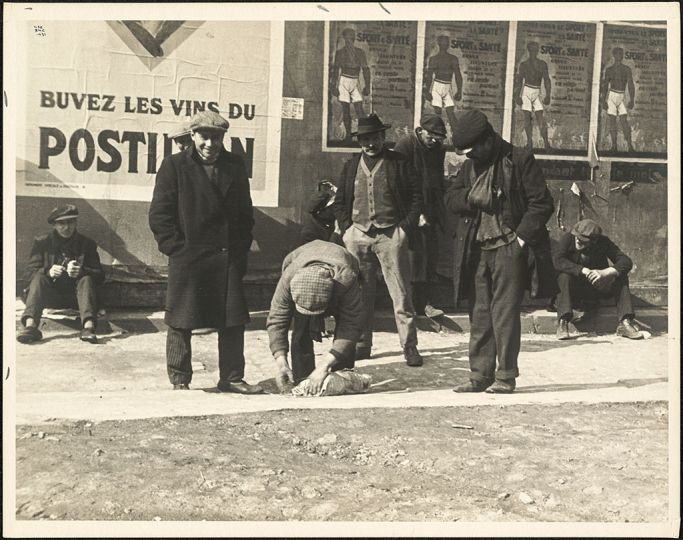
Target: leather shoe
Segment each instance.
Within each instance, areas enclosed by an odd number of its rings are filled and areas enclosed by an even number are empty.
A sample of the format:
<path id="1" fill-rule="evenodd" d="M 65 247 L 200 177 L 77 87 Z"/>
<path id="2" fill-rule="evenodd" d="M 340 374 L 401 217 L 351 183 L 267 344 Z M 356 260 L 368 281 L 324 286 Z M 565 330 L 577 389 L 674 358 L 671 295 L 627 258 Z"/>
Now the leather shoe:
<path id="1" fill-rule="evenodd" d="M 429 318 L 434 318 L 439 317 L 444 315 L 444 311 L 440 310 L 441 309 L 436 308 L 430 304 L 426 304 L 424 311 L 425 316 Z"/>
<path id="2" fill-rule="evenodd" d="M 558 323 L 557 331 L 556 332 L 556 336 L 558 340 L 567 340 L 571 337 L 569 332 L 568 321 L 564 319 L 560 319 Z"/>
<path id="3" fill-rule="evenodd" d="M 415 345 L 409 345 L 404 348 L 404 355 L 407 365 L 411 367 L 419 367 L 423 365 L 423 359 L 419 353 Z"/>
<path id="4" fill-rule="evenodd" d="M 82 328 L 80 335 L 80 340 L 93 344 L 96 344 L 98 341 L 97 337 L 94 332 L 92 328 Z"/>
<path id="5" fill-rule="evenodd" d="M 489 388 L 485 389 L 487 393 L 503 394 L 512 394 L 516 386 L 515 379 L 509 379 L 505 380 L 501 379 L 497 379 Z"/>
<path id="6" fill-rule="evenodd" d="M 355 360 L 361 360 L 370 359 L 371 357 L 371 347 L 357 347 L 356 349 L 356 353 Z"/>
<path id="7" fill-rule="evenodd" d="M 245 394 L 260 394 L 264 392 L 263 388 L 258 385 L 251 385 L 243 380 L 236 382 L 227 382 L 219 381 L 217 387 L 220 392 L 234 393 Z"/>
<path id="8" fill-rule="evenodd" d="M 453 390 L 454 392 L 459 393 L 477 393 L 485 391 L 489 386 L 489 384 L 479 381 L 468 380 L 467 382 L 457 386 Z"/>
<path id="9" fill-rule="evenodd" d="M 29 326 L 21 329 L 18 333 L 16 338 L 18 342 L 26 344 L 39 341 L 43 338 L 41 331 L 37 327 L 33 326 Z"/>
<path id="10" fill-rule="evenodd" d="M 173 390 L 190 390 L 189 386 L 190 385 L 186 383 L 183 383 L 179 384 L 174 384 L 173 386 Z"/>
<path id="11" fill-rule="evenodd" d="M 632 319 L 624 319 L 618 324 L 616 331 L 617 336 L 625 337 L 631 339 L 643 339 L 644 336 L 637 326 L 634 323 Z"/>

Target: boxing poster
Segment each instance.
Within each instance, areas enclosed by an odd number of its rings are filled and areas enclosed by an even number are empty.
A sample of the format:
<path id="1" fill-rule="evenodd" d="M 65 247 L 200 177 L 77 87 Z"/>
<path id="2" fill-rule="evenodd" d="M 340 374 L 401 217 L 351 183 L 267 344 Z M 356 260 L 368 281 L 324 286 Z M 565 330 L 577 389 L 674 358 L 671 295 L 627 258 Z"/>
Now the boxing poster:
<path id="1" fill-rule="evenodd" d="M 593 23 L 533 21 L 535 22 L 518 22 L 515 55 L 515 68 L 512 101 L 512 143 L 519 146 L 525 146 L 536 154 L 559 155 L 585 155 L 588 149 L 596 27 Z"/>
<path id="2" fill-rule="evenodd" d="M 374 112 L 385 122 L 392 126 L 387 132 L 387 140 L 395 142 L 402 135 L 412 130 L 415 105 L 414 90 L 415 84 L 417 25 L 415 21 L 332 21 L 326 24 L 326 50 L 324 75 L 323 150 L 347 151 L 359 148 L 353 134 L 357 128 L 358 118 Z"/>
<path id="3" fill-rule="evenodd" d="M 667 149 L 667 38 L 665 29 L 631 25 L 605 24 L 603 36 L 598 146 L 599 153 L 608 156 L 622 156 L 666 158 Z"/>
<path id="4" fill-rule="evenodd" d="M 250 179 L 252 199 L 257 206 L 278 206 L 278 188 L 284 31 L 283 22 L 255 21 L 54 21 L 44 24 L 26 24 L 18 51 L 24 57 L 20 65 L 21 105 L 17 132 L 26 136 L 17 142 L 17 194 L 25 196 L 151 201 L 156 172 L 164 156 L 178 151 L 170 137 L 196 112 L 206 110 L 218 112 L 231 123 L 223 142 L 226 148 L 244 157 Z"/>
<path id="5" fill-rule="evenodd" d="M 509 23 L 496 21 L 453 21 L 445 22 L 427 21 L 425 29 L 424 64 L 421 93 L 422 101 L 421 112 L 437 114 L 443 118 L 448 134 L 445 144 L 447 148 L 452 148 L 451 135 L 455 121 L 455 112 L 476 107 L 484 112 L 495 130 L 500 133 L 502 129 L 505 103 L 505 81 Z"/>

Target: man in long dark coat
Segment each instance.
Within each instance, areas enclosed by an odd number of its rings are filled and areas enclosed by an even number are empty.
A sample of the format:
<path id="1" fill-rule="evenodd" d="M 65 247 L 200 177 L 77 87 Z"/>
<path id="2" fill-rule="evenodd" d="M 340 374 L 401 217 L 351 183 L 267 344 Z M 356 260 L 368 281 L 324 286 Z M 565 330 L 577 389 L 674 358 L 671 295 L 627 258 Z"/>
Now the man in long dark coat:
<path id="1" fill-rule="evenodd" d="M 219 373 L 218 390 L 248 394 L 263 392 L 259 385 L 249 385 L 244 380 L 244 327 L 249 318 L 242 282 L 247 266 L 247 256 L 252 241 L 253 211 L 246 168 L 242 158 L 225 150 L 222 141 L 230 123 L 217 113 L 207 111 L 196 114 L 190 123 L 193 145 L 184 151 L 164 158 L 158 172 L 149 214 L 149 222 L 160 251 L 170 258 L 165 321 L 168 326 L 166 351 L 168 376 L 175 389 L 188 389 L 192 378 L 191 355 L 191 329 L 215 327 L 218 331 Z"/>
<path id="2" fill-rule="evenodd" d="M 530 152 L 513 146 L 495 133 L 484 114 L 478 110 L 469 110 L 459 116 L 453 143 L 457 151 L 469 157 L 446 192 L 445 199 L 446 208 L 460 217 L 455 252 L 454 285 L 457 297 L 462 279 L 470 293 L 470 309 L 471 329 L 469 347 L 470 381 L 453 389 L 458 392 L 512 393 L 519 373 L 517 363 L 521 338 L 520 310 L 524 291 L 530 285 L 529 262 L 533 261 L 539 277 L 534 286 L 536 296 L 548 296 L 557 292 L 552 265 L 548 232 L 545 225 L 552 213 L 554 204 L 541 169 Z"/>

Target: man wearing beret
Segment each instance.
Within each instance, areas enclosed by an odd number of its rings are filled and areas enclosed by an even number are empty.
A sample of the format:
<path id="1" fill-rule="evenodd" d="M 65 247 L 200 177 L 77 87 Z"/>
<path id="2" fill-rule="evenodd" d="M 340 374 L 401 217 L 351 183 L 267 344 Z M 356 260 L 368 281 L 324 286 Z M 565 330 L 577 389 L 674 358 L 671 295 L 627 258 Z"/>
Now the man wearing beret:
<path id="1" fill-rule="evenodd" d="M 438 230 L 444 232 L 447 225 L 446 212 L 443 202 L 444 190 L 444 167 L 445 151 L 442 145 L 447 135 L 446 126 L 440 116 L 426 113 L 421 119 L 420 124 L 413 132 L 400 138 L 394 150 L 407 156 L 416 171 L 421 187 L 423 199 L 423 211 L 419 218 L 416 249 L 411 250 L 413 301 L 417 313 L 432 317 L 442 316 L 444 312 L 434 307 L 431 302 L 435 297 L 436 268 L 438 256 Z"/>
<path id="2" fill-rule="evenodd" d="M 615 298 L 617 306 L 618 324 L 615 334 L 631 339 L 642 339 L 643 335 L 633 321 L 634 313 L 629 285 L 628 275 L 633 265 L 631 259 L 621 251 L 619 247 L 602 233 L 601 227 L 594 220 L 584 219 L 575 224 L 570 233 L 563 233 L 553 253 L 553 261 L 558 274 L 558 283 L 560 291 L 557 297 L 557 313 L 558 319 L 557 338 L 561 340 L 570 338 L 568 323 L 573 319 L 573 307 L 578 300 L 603 298 Z"/>
<path id="3" fill-rule="evenodd" d="M 369 358 L 371 354 L 377 266 L 380 265 L 392 301 L 400 341 L 408 366 L 421 366 L 423 361 L 417 349 L 417 335 L 410 281 L 409 243 L 414 246 L 414 237 L 422 209 L 422 195 L 415 170 L 405 156 L 385 147 L 385 132 L 389 127 L 374 113 L 359 120 L 356 135 L 362 151 L 344 163 L 333 207 L 346 247 L 360 262 L 361 288 L 364 311 L 362 323 L 363 333 L 357 348 L 357 359 Z"/>
<path id="4" fill-rule="evenodd" d="M 447 190 L 445 198 L 446 207 L 460 217 L 454 251 L 454 285 L 456 301 L 463 288 L 470 293 L 469 303 L 471 326 L 469 347 L 470 381 L 453 389 L 458 392 L 512 393 L 519 373 L 517 364 L 521 338 L 520 308 L 525 288 L 531 285 L 529 263 L 537 270 L 542 270 L 535 292 L 538 297 L 550 296 L 556 292 L 550 254 L 549 236 L 545 225 L 553 211 L 553 202 L 541 169 L 530 152 L 513 146 L 495 133 L 484 114 L 478 110 L 469 110 L 459 115 L 453 143 L 457 151 L 468 158 Z"/>
<path id="5" fill-rule="evenodd" d="M 175 389 L 187 390 L 192 378 L 191 355 L 191 330 L 201 328 L 216 328 L 218 332 L 219 391 L 249 394 L 263 391 L 258 385 L 250 385 L 244 381 L 244 326 L 249 320 L 242 280 L 247 268 L 247 256 L 252 241 L 253 211 L 246 168 L 242 158 L 224 149 L 223 140 L 229 126 L 228 121 L 214 111 L 198 112 L 189 124 L 193 145 L 182 152 L 165 157 L 158 172 L 149 213 L 149 223 L 161 253 L 170 257 L 165 321 L 168 326 L 166 350 L 168 376 Z"/>
<path id="6" fill-rule="evenodd" d="M 359 264 L 356 258 L 344 248 L 336 244 L 321 240 L 315 240 L 298 248 L 289 254 L 283 262 L 282 273 L 272 300 L 267 322 L 270 348 L 277 365 L 276 383 L 281 391 L 285 391 L 289 384 L 296 384 L 308 377 L 311 382 L 311 389 L 314 394 L 319 391 L 325 378 L 330 371 L 354 367 L 356 343 L 360 337 L 363 311 L 359 283 Z M 316 367 L 312 340 L 321 341 L 321 335 L 314 322 L 320 315 L 334 317 L 336 323 L 333 345 L 328 353 Z M 292 358 L 291 369 L 288 363 L 288 331 L 293 318 L 291 348 Z"/>
<path id="7" fill-rule="evenodd" d="M 52 233 L 34 239 L 25 275 L 29 285 L 25 292 L 25 309 L 21 319 L 22 327 L 17 336 L 17 340 L 22 343 L 29 343 L 41 340 L 43 335 L 38 328 L 42 312 L 44 307 L 71 307 L 75 302 L 79 309 L 82 326 L 80 340 L 91 343 L 97 343 L 97 338 L 94 332 L 97 320 L 97 294 L 96 287 L 104 282 L 104 273 L 101 266 L 96 243 L 92 240 L 77 232 L 78 208 L 71 203 L 55 208 L 50 214 L 47 221 L 54 227 Z"/>

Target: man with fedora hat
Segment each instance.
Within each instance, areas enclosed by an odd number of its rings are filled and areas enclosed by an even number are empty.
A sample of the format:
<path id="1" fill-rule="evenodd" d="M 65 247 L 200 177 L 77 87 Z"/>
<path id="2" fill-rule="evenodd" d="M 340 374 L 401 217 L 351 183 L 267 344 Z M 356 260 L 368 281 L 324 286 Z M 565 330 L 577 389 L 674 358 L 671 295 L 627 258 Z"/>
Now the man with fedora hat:
<path id="1" fill-rule="evenodd" d="M 329 371 L 354 368 L 355 346 L 361 333 L 362 313 L 361 295 L 358 281 L 360 272 L 358 260 L 342 246 L 322 240 L 314 240 L 294 250 L 283 261 L 282 274 L 273 296 L 267 321 L 270 348 L 277 365 L 276 382 L 281 391 L 285 391 L 289 384 L 297 384 L 305 378 L 310 378 L 313 394 L 317 393 Z M 334 317 L 336 323 L 333 345 L 328 353 L 316 367 L 312 340 L 321 341 L 321 334 L 313 320 L 322 315 Z M 288 332 L 292 318 L 291 369 L 288 363 Z"/>
<path id="2" fill-rule="evenodd" d="M 223 139 L 229 127 L 229 122 L 215 111 L 202 111 L 193 116 L 190 126 L 193 145 L 182 152 L 165 157 L 157 174 L 149 215 L 149 223 L 161 253 L 169 257 L 169 269 L 165 321 L 168 326 L 166 350 L 168 376 L 175 389 L 187 390 L 192 378 L 191 353 L 191 330 L 201 328 L 216 328 L 218 332 L 219 391 L 249 394 L 263 392 L 258 385 L 250 385 L 244 381 L 244 325 L 250 320 L 242 282 L 246 269 L 254 222 L 248 175 L 243 158 L 223 148 Z"/>
<path id="3" fill-rule="evenodd" d="M 97 338 L 94 332 L 97 320 L 97 287 L 104 282 L 104 273 L 101 266 L 96 243 L 77 231 L 78 208 L 72 204 L 64 204 L 53 209 L 47 220 L 53 227 L 52 233 L 34 238 L 25 276 L 30 285 L 24 290 L 25 300 L 25 309 L 21 318 L 22 327 L 17 336 L 17 340 L 22 343 L 29 343 L 41 340 L 43 335 L 38 328 L 43 309 L 47 307 L 72 307 L 75 302 L 79 310 L 82 327 L 80 339 L 90 343 L 97 343 Z"/>
<path id="4" fill-rule="evenodd" d="M 446 127 L 441 117 L 433 114 L 426 114 L 421 117 L 420 125 L 411 133 L 400 138 L 393 150 L 407 156 L 417 173 L 423 197 L 423 211 L 419 218 L 416 248 L 410 252 L 411 256 L 413 300 L 417 312 L 431 318 L 443 315 L 443 311 L 433 307 L 431 302 L 435 297 L 436 293 L 433 289 L 437 277 L 436 270 L 438 255 L 438 230 L 444 232 L 447 227 L 446 211 L 443 203 L 444 187 L 444 169 L 445 151 L 443 143 L 447 135 Z"/>
<path id="5" fill-rule="evenodd" d="M 553 253 L 553 261 L 558 274 L 557 278 L 560 291 L 557 297 L 557 315 L 558 319 L 557 338 L 562 340 L 571 338 L 568 323 L 573 319 L 573 308 L 579 300 L 593 300 L 599 298 L 615 298 L 617 307 L 618 325 L 616 331 L 617 335 L 631 339 L 643 339 L 643 335 L 634 322 L 634 313 L 629 285 L 628 275 L 633 265 L 631 260 L 618 246 L 602 233 L 601 227 L 593 220 L 585 219 L 576 223 L 570 233 L 564 233 L 557 244 Z"/>
<path id="6" fill-rule="evenodd" d="M 457 119 L 457 128 L 453 136 L 453 143 L 458 153 L 465 154 L 468 158 L 447 190 L 445 198 L 446 207 L 460 217 L 454 251 L 454 291 L 457 299 L 464 289 L 470 293 L 469 303 L 471 326 L 469 347 L 470 381 L 453 389 L 458 392 L 512 393 L 519 373 L 517 364 L 521 338 L 520 311 L 524 290 L 530 287 L 533 296 L 545 297 L 555 295 L 556 287 L 551 259 L 549 236 L 545 224 L 552 214 L 554 205 L 541 169 L 530 152 L 513 146 L 494 131 L 483 112 L 475 109 L 462 112 Z M 535 271 L 530 273 L 530 264 Z"/>
<path id="7" fill-rule="evenodd" d="M 417 335 L 410 281 L 409 243 L 413 244 L 413 240 L 422 210 L 422 196 L 415 170 L 405 156 L 385 147 L 385 131 L 391 126 L 382 122 L 378 115 L 374 113 L 359 120 L 358 129 L 353 135 L 357 137 L 361 150 L 344 164 L 333 207 L 346 247 L 360 262 L 361 290 L 364 312 L 362 323 L 363 333 L 357 347 L 357 359 L 369 358 L 371 354 L 377 266 L 381 267 L 387 287 L 393 303 L 397 328 L 404 356 L 409 366 L 421 366 L 423 361 L 417 349 Z"/>

